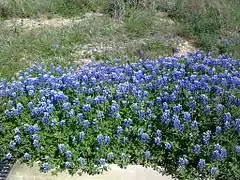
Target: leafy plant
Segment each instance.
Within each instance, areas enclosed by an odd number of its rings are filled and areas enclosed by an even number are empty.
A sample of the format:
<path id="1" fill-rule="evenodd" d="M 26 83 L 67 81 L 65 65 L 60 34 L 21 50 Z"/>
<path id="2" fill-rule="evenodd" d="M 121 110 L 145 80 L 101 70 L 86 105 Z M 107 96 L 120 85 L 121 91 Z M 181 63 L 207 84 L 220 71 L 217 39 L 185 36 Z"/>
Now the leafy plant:
<path id="1" fill-rule="evenodd" d="M 97 174 L 108 169 L 108 164 L 115 163 L 124 168 L 129 164 L 137 164 L 145 166 L 161 166 L 174 176 L 180 179 L 212 178 L 223 179 L 239 179 L 238 174 L 240 155 L 240 96 L 239 75 L 240 61 L 232 59 L 228 56 L 220 56 L 216 59 L 209 54 L 201 52 L 195 52 L 183 58 L 160 58 L 155 61 L 147 61 L 141 60 L 131 64 L 127 59 L 111 62 L 89 64 L 78 70 L 74 68 L 65 68 L 53 65 L 49 66 L 35 66 L 19 73 L 19 77 L 8 81 L 2 79 L 0 83 L 0 139 L 0 158 L 15 159 L 30 165 L 38 160 L 41 171 L 56 173 L 67 169 L 70 174 L 80 173 Z"/>

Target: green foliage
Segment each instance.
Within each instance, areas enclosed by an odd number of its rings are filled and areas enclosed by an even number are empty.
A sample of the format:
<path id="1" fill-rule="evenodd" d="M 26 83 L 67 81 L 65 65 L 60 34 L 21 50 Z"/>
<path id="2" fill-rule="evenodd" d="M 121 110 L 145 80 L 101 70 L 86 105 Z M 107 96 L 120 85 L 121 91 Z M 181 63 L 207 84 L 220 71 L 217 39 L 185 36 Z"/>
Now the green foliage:
<path id="1" fill-rule="evenodd" d="M 222 49 L 219 49 L 218 45 L 218 41 L 222 39 L 231 40 L 238 40 L 240 36 L 239 32 L 240 24 L 240 1 L 232 0 L 214 0 L 210 1 L 204 0 L 174 0 L 170 1 L 160 0 L 158 4 L 158 8 L 169 13 L 169 16 L 179 22 L 181 23 L 178 29 L 179 34 L 190 38 L 194 38 L 197 45 L 202 49 L 206 51 L 213 51 L 216 53 L 222 52 Z M 225 52 L 233 54 L 236 58 L 240 56 L 239 47 Z"/>
<path id="2" fill-rule="evenodd" d="M 50 15 L 57 14 L 65 16 L 72 16 L 79 15 L 82 13 L 90 11 L 96 12 L 99 11 L 103 11 L 106 5 L 106 0 L 101 1 L 93 0 L 11 0 L 5 1 L 1 0 L 0 3 L 1 7 L 0 8 L 0 17 L 4 18 L 17 17 L 29 17 L 36 16 L 44 14 L 48 14 Z"/>
<path id="3" fill-rule="evenodd" d="M 150 11 L 144 11 L 140 9 L 138 9 L 134 10 L 130 8 L 126 13 L 125 16 L 124 26 L 127 32 L 130 37 L 140 37 L 145 35 L 149 33 L 153 28 L 152 28 L 154 24 L 154 17 L 153 19 L 154 13 L 149 10 Z"/>

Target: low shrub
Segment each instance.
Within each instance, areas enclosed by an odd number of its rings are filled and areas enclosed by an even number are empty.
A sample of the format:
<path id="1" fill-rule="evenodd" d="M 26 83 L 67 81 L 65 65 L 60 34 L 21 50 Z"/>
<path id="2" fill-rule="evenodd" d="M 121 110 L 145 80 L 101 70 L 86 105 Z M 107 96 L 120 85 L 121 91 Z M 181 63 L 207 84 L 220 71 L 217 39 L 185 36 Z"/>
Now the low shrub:
<path id="1" fill-rule="evenodd" d="M 240 61 L 227 56 L 221 56 L 216 59 L 202 52 L 195 52 L 181 58 L 174 57 L 160 58 L 155 61 L 140 61 L 136 63 L 131 63 L 126 59 L 121 61 L 117 60 L 113 63 L 89 64 L 80 69 L 57 67 L 53 65 L 48 67 L 42 66 L 30 68 L 23 72 L 19 72 L 19 76 L 11 81 L 1 80 L 0 85 L 0 100 L 1 104 L 0 111 L 0 158 L 15 159 L 30 165 L 34 162 L 38 162 L 43 172 L 51 171 L 55 173 L 67 169 L 70 174 L 79 173 L 97 174 L 107 169 L 108 164 L 117 163 L 123 168 L 130 164 L 137 164 L 147 166 L 162 166 L 169 172 L 180 179 L 208 178 L 227 179 L 240 179 L 240 142 Z"/>

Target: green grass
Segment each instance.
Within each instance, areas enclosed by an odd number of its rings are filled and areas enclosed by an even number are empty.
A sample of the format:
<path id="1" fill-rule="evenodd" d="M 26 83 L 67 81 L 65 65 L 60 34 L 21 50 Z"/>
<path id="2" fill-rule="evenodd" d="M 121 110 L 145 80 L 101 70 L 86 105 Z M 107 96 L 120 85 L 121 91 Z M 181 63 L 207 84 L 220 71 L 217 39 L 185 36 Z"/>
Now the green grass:
<path id="1" fill-rule="evenodd" d="M 107 5 L 107 0 L 100 1 L 98 0 L 6 0 L 0 0 L 0 17 L 2 18 L 21 17 L 29 17 L 38 16 L 43 14 L 47 14 L 50 16 L 57 14 L 64 16 L 73 16 L 80 15 L 83 13 L 90 11 L 96 12 L 100 11 L 104 11 Z"/>
<path id="2" fill-rule="evenodd" d="M 219 40 L 224 39 L 229 40 L 233 39 L 236 40 L 240 40 L 240 1 L 236 0 L 210 0 L 212 1 L 204 0 L 174 0 L 170 1 L 164 0 L 159 0 L 158 8 L 169 13 L 169 16 L 179 22 L 179 26 L 177 29 L 179 35 L 187 37 L 195 40 L 197 46 L 202 49 L 206 51 L 212 51 L 216 53 L 231 53 L 236 57 L 240 57 L 240 47 L 232 48 L 227 47 L 219 46 Z"/>
<path id="3" fill-rule="evenodd" d="M 0 75 L 6 77 L 12 77 L 16 72 L 39 62 L 48 63 L 53 62 L 68 65 L 73 64 L 84 58 L 94 58 L 98 60 L 108 61 L 117 58 L 122 58 L 126 56 L 136 60 L 142 53 L 141 58 L 156 58 L 160 56 L 172 56 L 177 44 L 156 37 L 168 34 L 173 37 L 177 35 L 185 37 L 194 41 L 197 47 L 206 51 L 212 51 L 217 54 L 231 53 L 236 57 L 240 57 L 240 42 L 229 45 L 219 43 L 220 39 L 232 40 L 240 40 L 240 2 L 236 0 L 215 0 L 211 1 L 203 0 L 156 0 L 155 7 L 159 10 L 145 8 L 141 5 L 142 1 L 121 0 L 116 4 L 116 0 L 104 0 L 102 1 L 92 0 L 12 0 L 6 1 L 0 0 L 0 15 L 1 19 L 22 18 L 20 17 L 38 18 L 39 16 L 47 18 L 64 17 L 76 19 L 82 18 L 84 13 L 89 11 L 106 13 L 104 17 L 100 17 L 84 19 L 81 23 L 56 28 L 50 27 L 33 28 L 32 30 L 26 30 L 20 26 L 6 27 L 1 21 L 0 26 Z M 157 10 L 166 11 L 169 15 L 169 17 L 175 20 L 175 25 L 161 20 Z M 81 52 L 90 50 L 96 47 L 100 47 L 100 51 L 90 54 Z M 54 49 L 54 44 L 60 42 L 59 47 Z"/>
<path id="4" fill-rule="evenodd" d="M 38 29 L 27 32 L 19 32 L 17 33 L 13 31 L 5 30 L 0 31 L 0 38 L 1 36 L 0 46 L 2 47 L 2 51 L 0 53 L 1 58 L 0 61 L 1 68 L 0 69 L 1 74 L 7 76 L 12 75 L 12 73 L 22 69 L 36 62 L 39 62 L 44 59 L 49 60 L 53 59 L 54 55 L 54 48 L 53 46 L 55 41 L 61 41 L 61 45 L 65 48 L 61 48 L 60 55 L 66 57 L 70 54 L 72 50 L 73 44 L 80 43 L 85 43 L 89 41 L 87 34 L 82 32 L 77 26 L 73 26 L 69 28 L 64 27 L 56 29 Z"/>
<path id="5" fill-rule="evenodd" d="M 174 44 L 157 39 L 153 35 L 157 34 L 161 36 L 167 34 L 170 29 L 174 29 L 173 26 L 163 22 L 157 21 L 158 18 L 154 12 L 150 12 L 146 10 L 141 10 L 131 9 L 126 13 L 124 22 L 116 19 L 112 18 L 107 15 L 103 17 L 93 17 L 84 19 L 79 23 L 69 25 L 56 28 L 50 27 L 34 28 L 30 30 L 19 26 L 8 27 L 1 23 L 0 28 L 0 44 L 1 48 L 0 53 L 0 73 L 2 77 L 12 77 L 15 73 L 36 63 L 49 63 L 54 62 L 63 65 L 72 65 L 81 59 L 86 58 L 94 58 L 98 60 L 108 61 L 116 58 L 120 58 L 127 56 L 134 59 L 139 56 L 139 51 L 143 52 L 145 57 L 155 58 L 159 56 L 172 56 Z M 88 45 L 92 45 L 86 51 L 99 46 L 110 47 L 111 51 L 106 51 L 102 50 L 91 55 L 81 53 L 84 46 Z M 57 48 L 56 47 L 55 42 L 61 42 Z M 132 18 L 136 16 L 141 15 L 142 18 Z M 132 23 L 134 27 L 130 27 Z M 167 42 L 168 47 L 165 47 Z M 130 11 L 132 14 L 128 15 Z"/>

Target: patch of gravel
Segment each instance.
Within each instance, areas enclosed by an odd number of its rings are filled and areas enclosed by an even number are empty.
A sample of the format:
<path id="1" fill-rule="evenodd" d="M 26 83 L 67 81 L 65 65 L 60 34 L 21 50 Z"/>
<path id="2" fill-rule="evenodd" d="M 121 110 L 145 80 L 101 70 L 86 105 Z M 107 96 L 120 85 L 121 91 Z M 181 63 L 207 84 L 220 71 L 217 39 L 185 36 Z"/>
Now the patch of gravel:
<path id="1" fill-rule="evenodd" d="M 184 41 L 178 45 L 178 53 L 177 51 L 174 55 L 178 56 L 182 56 L 187 55 L 188 52 L 196 52 L 198 49 L 195 47 L 194 47 L 192 43 L 186 40 L 182 40 Z"/>
<path id="2" fill-rule="evenodd" d="M 48 27 L 57 28 L 67 26 L 74 24 L 77 24 L 87 19 L 96 17 L 100 17 L 104 16 L 104 14 L 98 13 L 86 13 L 84 16 L 84 18 L 74 19 L 58 17 L 53 18 L 49 19 L 43 18 L 37 18 L 33 19 L 27 18 L 15 18 L 3 21 L 2 23 L 4 28 L 18 28 L 26 30 L 33 30 L 39 28 Z"/>

